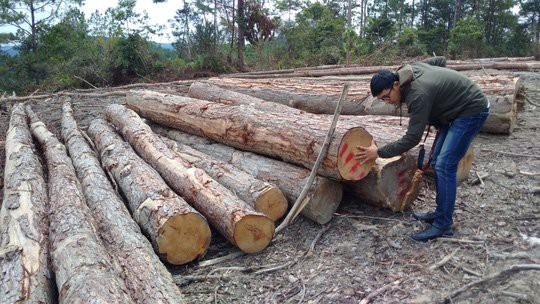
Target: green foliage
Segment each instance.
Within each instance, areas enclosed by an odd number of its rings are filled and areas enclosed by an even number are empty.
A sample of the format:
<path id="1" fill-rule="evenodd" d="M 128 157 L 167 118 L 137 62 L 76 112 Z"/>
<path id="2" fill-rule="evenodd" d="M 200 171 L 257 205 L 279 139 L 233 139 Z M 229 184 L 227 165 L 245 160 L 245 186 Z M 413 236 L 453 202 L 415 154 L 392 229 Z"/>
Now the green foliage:
<path id="1" fill-rule="evenodd" d="M 370 52 L 377 48 L 386 43 L 393 42 L 396 30 L 393 21 L 384 16 L 380 17 L 373 18 L 368 21 L 368 25 L 365 31 L 366 37 L 370 42 Z"/>
<path id="2" fill-rule="evenodd" d="M 341 51 L 342 41 L 342 34 L 345 30 L 345 18 L 339 15 L 339 11 L 331 7 L 323 5 L 319 3 L 313 3 L 297 15 L 297 25 L 282 30 L 282 34 L 288 51 L 287 60 L 293 63 L 294 66 L 299 64 L 294 62 L 302 62 L 306 65 L 334 64 L 340 62 L 342 57 Z"/>
<path id="3" fill-rule="evenodd" d="M 410 28 L 406 28 L 398 35 L 397 40 L 397 45 L 402 55 L 409 57 L 414 57 L 419 56 L 425 54 L 425 45 L 421 44 L 418 38 L 418 34 L 416 29 Z"/>
<path id="4" fill-rule="evenodd" d="M 117 43 L 112 50 L 114 55 L 111 57 L 115 59 L 111 68 L 114 83 L 120 84 L 132 81 L 136 79 L 141 78 L 153 72 L 153 66 L 151 65 L 153 53 L 150 50 L 150 43 L 137 34 L 131 34 L 127 37 L 118 39 Z"/>
<path id="5" fill-rule="evenodd" d="M 417 31 L 419 43 L 426 46 L 426 52 L 431 55 L 434 53 L 437 55 L 443 55 L 447 54 L 447 37 L 446 30 L 443 25 L 439 25 L 429 28 L 422 28 Z"/>
<path id="6" fill-rule="evenodd" d="M 484 36 L 483 25 L 479 21 L 474 18 L 465 18 L 467 19 L 460 20 L 452 31 L 449 43 L 449 52 L 454 56 L 469 58 L 472 57 L 478 57 L 484 44 Z"/>

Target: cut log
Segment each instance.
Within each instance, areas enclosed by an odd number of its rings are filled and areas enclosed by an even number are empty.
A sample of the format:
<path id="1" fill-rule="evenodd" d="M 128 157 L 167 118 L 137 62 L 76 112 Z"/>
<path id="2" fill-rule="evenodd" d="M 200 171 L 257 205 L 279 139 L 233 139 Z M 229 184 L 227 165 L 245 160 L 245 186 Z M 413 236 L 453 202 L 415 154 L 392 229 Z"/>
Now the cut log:
<path id="1" fill-rule="evenodd" d="M 170 149 L 184 160 L 196 167 L 202 169 L 207 173 L 215 180 L 226 187 L 256 210 L 264 214 L 274 221 L 276 221 L 282 217 L 287 210 L 287 199 L 281 190 L 276 186 L 270 183 L 257 179 L 252 175 L 232 165 L 196 150 L 186 145 L 181 144 L 166 137 L 159 137 L 167 146 Z"/>
<path id="2" fill-rule="evenodd" d="M 339 82 L 332 81 L 312 83 L 304 81 L 251 81 L 248 85 L 235 79 L 219 78 L 221 79 L 210 79 L 209 82 L 220 86 L 221 90 L 211 86 L 198 83 L 192 84 L 189 93 L 192 97 L 230 104 L 255 104 L 258 98 L 261 110 L 269 111 L 274 108 L 267 103 L 270 101 L 311 113 L 320 114 L 333 114 L 339 96 L 337 92 L 333 92 L 338 87 Z M 481 131 L 486 133 L 503 134 L 510 134 L 515 124 L 517 109 L 512 105 L 520 101 L 519 98 L 511 97 L 505 95 L 515 95 L 519 88 L 518 79 L 512 75 L 499 75 L 495 77 L 487 76 L 480 77 L 476 76 L 469 76 L 487 95 L 493 105 L 490 116 Z M 404 104 L 401 113 L 397 107 L 388 104 L 383 101 L 369 95 L 369 81 L 362 82 L 358 81 L 353 83 L 357 88 L 357 92 L 368 92 L 363 95 L 357 93 L 350 96 L 342 110 L 341 115 L 383 115 L 408 116 L 407 109 Z M 234 91 L 236 93 L 227 93 L 226 89 Z"/>
<path id="3" fill-rule="evenodd" d="M 49 175 L 49 187 L 50 209 L 49 213 L 50 223 L 50 245 L 52 264 L 54 268 L 60 303 L 134 303 L 128 294 L 125 282 L 121 279 L 119 266 L 111 258 L 103 246 L 96 231 L 94 220 L 86 203 L 73 167 L 64 145 L 60 143 L 56 137 L 46 129 L 45 125 L 38 119 L 29 106 L 25 109 L 31 121 L 31 131 L 40 143 L 44 151 Z M 102 287 L 105 281 L 108 288 Z"/>
<path id="4" fill-rule="evenodd" d="M 361 200 L 374 205 L 396 211 L 406 210 L 417 197 L 419 183 L 412 183 L 416 169 L 416 163 L 417 153 L 412 153 L 390 159 L 379 159 L 371 170 L 367 177 L 358 182 L 346 183 L 348 190 Z M 230 93 L 231 91 L 206 84 L 200 85 L 194 83 L 190 88 L 190 94 L 216 102 L 225 102 L 231 104 L 248 104 L 259 109 L 267 111 L 280 111 L 281 113 L 303 115 L 315 120 L 328 120 L 332 118 L 325 115 L 314 115 L 310 113 L 303 113 L 298 110 L 283 105 L 268 107 L 264 100 L 255 98 L 239 93 Z M 376 134 L 376 140 L 382 145 L 398 139 L 400 135 L 405 133 L 405 129 L 399 127 L 402 119 L 405 126 L 409 120 L 395 117 L 383 116 L 384 117 L 370 115 L 361 117 L 351 116 L 340 116 L 340 124 L 350 129 L 359 124 L 366 126 L 367 130 Z M 461 170 L 467 171 L 461 174 L 467 176 L 470 168 L 460 167 Z M 460 163 L 472 165 L 472 159 L 468 162 L 464 161 Z M 388 105 L 381 101 L 383 105 Z"/>
<path id="5" fill-rule="evenodd" d="M 6 159 L 4 175 L 4 186 L 5 194 L 0 212 L 0 303 L 52 303 L 56 301 L 56 292 L 49 260 L 49 252 L 48 231 L 49 227 L 47 190 L 40 161 L 35 151 L 24 108 L 22 104 L 16 104 L 12 110 L 5 145 Z"/>
<path id="6" fill-rule="evenodd" d="M 247 253 L 259 252 L 268 246 L 273 237 L 275 226 L 273 221 L 262 213 L 257 212 L 246 203 L 242 201 L 229 190 L 214 180 L 202 170 L 193 166 L 182 158 L 180 154 L 174 154 L 151 130 L 134 112 L 121 105 L 110 105 L 106 111 L 108 119 L 116 125 L 121 133 L 132 145 L 143 158 L 161 173 L 164 179 L 181 195 L 200 212 L 205 215 L 215 228 L 232 243 Z"/>
<path id="7" fill-rule="evenodd" d="M 103 166 L 111 172 L 129 202 L 128 206 L 135 220 L 150 239 L 156 251 L 162 259 L 172 264 L 179 265 L 190 262 L 204 255 L 208 248 L 211 237 L 211 231 L 205 218 L 172 190 L 166 184 L 159 174 L 135 153 L 129 144 L 122 139 L 105 121 L 97 119 L 92 121 L 88 130 L 89 134 L 99 150 Z"/>
<path id="8" fill-rule="evenodd" d="M 226 162 L 251 174 L 259 179 L 275 184 L 281 189 L 286 196 L 290 204 L 294 203 L 299 196 L 309 176 L 310 172 L 306 169 L 280 161 L 249 152 L 244 152 L 228 146 L 224 145 L 196 136 L 187 134 L 180 131 L 168 128 L 155 124 L 151 124 L 153 130 L 157 133 L 172 139 L 182 144 L 188 145 L 199 151 Z M 341 184 L 325 177 L 317 176 L 314 181 L 307 195 L 307 199 L 309 199 L 309 204 L 302 210 L 301 214 L 319 224 L 325 224 L 331 220 L 333 214 L 337 209 L 341 200 L 343 192 Z"/>
<path id="9" fill-rule="evenodd" d="M 319 114 L 333 114 L 340 96 L 337 91 L 335 95 L 321 94 L 309 94 L 307 93 L 299 94 L 292 92 L 284 91 L 266 90 L 262 88 L 252 88 L 244 89 L 240 87 L 233 87 L 228 90 L 208 83 L 196 82 L 190 86 L 188 95 L 193 98 L 233 105 L 257 105 L 257 108 L 264 111 L 280 111 L 275 107 L 279 104 L 284 105 L 310 113 Z M 366 115 L 364 108 L 358 101 L 350 98 L 343 101 L 343 106 L 341 110 L 341 114 L 346 115 Z M 368 96 L 369 92 L 357 98 L 364 101 Z"/>
<path id="10" fill-rule="evenodd" d="M 73 116 L 72 109 L 70 103 L 64 103 L 62 109 L 63 113 L 62 120 L 62 136 L 71 156 L 72 161 L 82 186 L 86 198 L 86 202 L 93 214 L 100 235 L 106 248 L 111 256 L 118 258 L 126 284 L 135 303 L 183 303 L 182 296 L 178 288 L 173 281 L 170 273 L 160 261 L 154 251 L 150 242 L 143 236 L 139 227 L 133 220 L 126 207 L 113 188 L 101 166 L 97 156 L 79 130 Z"/>
<path id="11" fill-rule="evenodd" d="M 243 73 L 229 74 L 228 77 L 238 77 L 242 78 L 247 75 L 254 77 L 258 75 L 264 75 L 258 78 L 262 78 L 267 75 L 292 74 L 296 72 L 307 71 L 334 70 L 344 68 L 363 68 L 374 73 L 379 69 L 385 68 L 392 69 L 398 68 L 395 66 L 386 67 L 378 66 L 380 67 L 374 66 L 368 67 L 361 65 L 348 65 L 339 64 L 335 65 L 327 65 L 307 67 L 303 67 L 292 69 L 272 70 L 247 72 Z M 507 61 L 512 62 L 535 61 L 535 56 L 529 56 L 527 57 L 507 57 L 485 58 L 480 58 L 468 60 L 448 60 L 446 61 L 449 66 L 465 64 L 483 63 L 484 64 L 488 63 L 503 62 Z"/>
<path id="12" fill-rule="evenodd" d="M 497 134 L 511 134 L 517 122 L 517 110 L 518 104 L 514 96 L 510 95 L 504 96 L 488 96 L 491 105 L 490 108 L 490 113 L 481 129 L 482 132 Z"/>
<path id="13" fill-rule="evenodd" d="M 195 135 L 204 135 L 215 140 L 237 148 L 284 159 L 289 162 L 302 165 L 308 169 L 312 167 L 322 146 L 331 122 L 314 120 L 298 115 L 288 115 L 266 112 L 246 106 L 231 106 L 179 96 L 168 95 L 147 91 L 137 91 L 128 93 L 127 100 L 127 105 L 144 117 L 158 123 L 182 130 Z M 351 148 L 359 145 L 368 146 L 372 139 L 371 135 L 361 127 L 350 129 L 343 128 L 338 125 L 333 136 L 326 156 L 318 173 L 325 176 L 345 180 L 358 180 L 364 178 L 374 162 L 361 164 L 354 159 Z"/>
<path id="14" fill-rule="evenodd" d="M 263 74 L 261 73 L 253 75 L 249 74 L 241 74 L 231 75 L 231 77 L 250 79 L 275 78 L 309 77 L 319 77 L 339 75 L 353 75 L 372 74 L 377 72 L 382 69 L 396 70 L 399 66 L 355 66 L 351 67 L 347 67 L 328 69 L 295 69 L 288 73 L 273 73 Z M 485 69 L 508 70 L 531 71 L 540 69 L 540 62 L 536 61 L 526 62 L 498 62 L 478 63 L 456 64 L 448 64 L 447 67 L 456 71 L 477 70 Z"/>

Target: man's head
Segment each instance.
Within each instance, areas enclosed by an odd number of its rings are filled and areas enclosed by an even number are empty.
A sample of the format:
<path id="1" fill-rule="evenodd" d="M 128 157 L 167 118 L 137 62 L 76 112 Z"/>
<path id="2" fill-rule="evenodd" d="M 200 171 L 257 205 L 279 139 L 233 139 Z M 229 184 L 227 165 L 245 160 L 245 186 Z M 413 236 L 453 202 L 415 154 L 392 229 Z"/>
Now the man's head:
<path id="1" fill-rule="evenodd" d="M 401 99 L 401 95 L 399 89 L 399 80 L 398 75 L 388 70 L 381 70 L 376 74 L 372 77 L 370 85 L 372 96 L 383 100 L 391 104 L 399 104 Z"/>

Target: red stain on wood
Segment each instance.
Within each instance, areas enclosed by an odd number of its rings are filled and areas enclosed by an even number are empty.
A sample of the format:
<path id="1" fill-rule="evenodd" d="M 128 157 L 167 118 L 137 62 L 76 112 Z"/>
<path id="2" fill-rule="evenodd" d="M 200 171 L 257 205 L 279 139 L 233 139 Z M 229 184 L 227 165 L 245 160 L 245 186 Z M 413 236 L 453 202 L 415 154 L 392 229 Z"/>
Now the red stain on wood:
<path id="1" fill-rule="evenodd" d="M 339 154 L 339 157 L 342 157 L 345 153 L 348 148 L 348 144 L 346 143 L 345 143 L 342 148 Z"/>
<path id="2" fill-rule="evenodd" d="M 361 172 L 357 177 L 358 180 L 363 179 L 367 174 L 367 172 L 363 171 L 365 172 Z"/>
<path id="3" fill-rule="evenodd" d="M 353 159 L 354 155 L 351 151 L 347 156 L 347 157 L 344 164 L 347 164 L 348 163 Z"/>

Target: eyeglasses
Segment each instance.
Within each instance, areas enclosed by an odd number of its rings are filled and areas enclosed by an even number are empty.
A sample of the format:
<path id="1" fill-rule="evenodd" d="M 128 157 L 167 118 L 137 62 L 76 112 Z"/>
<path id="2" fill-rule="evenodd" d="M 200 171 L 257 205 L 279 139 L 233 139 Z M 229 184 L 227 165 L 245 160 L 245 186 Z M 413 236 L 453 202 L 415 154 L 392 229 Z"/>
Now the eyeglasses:
<path id="1" fill-rule="evenodd" d="M 389 101 L 390 99 L 390 93 L 392 92 L 393 88 L 392 86 L 389 91 L 384 95 L 378 98 L 385 101 Z"/>

